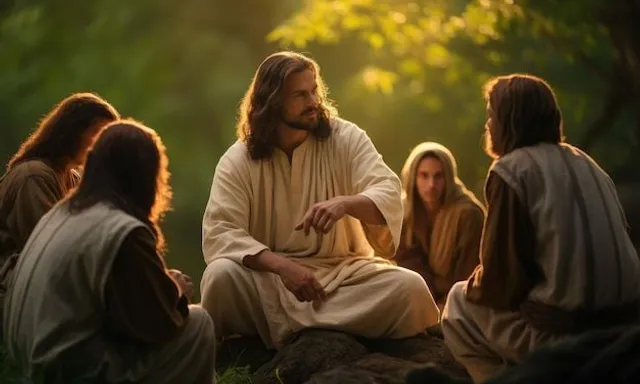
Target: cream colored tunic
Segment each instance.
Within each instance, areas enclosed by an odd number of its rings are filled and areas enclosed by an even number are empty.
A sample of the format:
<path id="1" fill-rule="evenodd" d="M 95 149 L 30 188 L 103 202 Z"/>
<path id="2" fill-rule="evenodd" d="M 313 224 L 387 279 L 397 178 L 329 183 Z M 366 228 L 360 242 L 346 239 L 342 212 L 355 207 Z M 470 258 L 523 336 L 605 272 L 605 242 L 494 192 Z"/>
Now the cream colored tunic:
<path id="1" fill-rule="evenodd" d="M 203 253 L 207 266 L 201 284 L 203 306 L 212 314 L 216 328 L 222 336 L 237 333 L 260 334 L 268 346 L 280 346 L 295 332 L 308 327 L 321 327 L 346 331 L 369 337 L 404 337 L 414 335 L 437 323 L 439 312 L 422 278 L 416 273 L 395 266 L 386 259 L 394 255 L 399 243 L 402 221 L 401 187 L 399 179 L 385 163 L 364 131 L 349 121 L 338 119 L 332 122 L 333 131 L 329 139 L 320 142 L 311 136 L 294 151 L 291 163 L 283 151 L 276 149 L 271 159 L 252 161 L 244 143 L 236 142 L 221 158 L 215 172 L 210 195 L 203 221 Z M 266 249 L 291 258 L 313 269 L 318 279 L 329 295 L 326 302 L 319 304 L 300 302 L 285 288 L 278 275 L 248 269 L 242 265 L 243 257 L 256 254 Z M 386 220 L 386 225 L 366 225 L 349 215 L 338 221 L 329 233 L 319 235 L 313 232 L 308 236 L 294 228 L 313 204 L 339 196 L 358 194 L 366 196 L 374 202 Z"/>

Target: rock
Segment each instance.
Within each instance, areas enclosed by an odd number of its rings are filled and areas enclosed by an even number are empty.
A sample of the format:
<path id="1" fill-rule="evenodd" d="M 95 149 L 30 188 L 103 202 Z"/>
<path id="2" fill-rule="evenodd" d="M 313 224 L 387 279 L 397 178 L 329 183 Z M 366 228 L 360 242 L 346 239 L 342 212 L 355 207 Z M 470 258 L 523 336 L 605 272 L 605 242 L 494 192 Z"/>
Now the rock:
<path id="1" fill-rule="evenodd" d="M 272 360 L 258 369 L 254 375 L 254 383 L 275 384 L 302 383 L 308 380 L 314 373 L 328 370 L 340 365 L 351 363 L 368 353 L 367 349 L 353 337 L 340 332 L 310 329 L 302 332 L 296 340 L 279 351 Z"/>
<path id="2" fill-rule="evenodd" d="M 417 363 L 392 357 L 379 353 L 375 353 L 364 356 L 351 364 L 346 364 L 340 367 L 324 372 L 313 375 L 307 384 L 357 384 L 361 383 L 390 384 L 403 384 L 408 373 L 413 370 L 420 368 L 422 365 Z"/>
<path id="3" fill-rule="evenodd" d="M 227 367 L 242 367 L 249 366 L 249 371 L 253 373 L 253 383 L 262 384 L 290 384 L 297 383 L 320 384 L 345 384 L 356 383 L 397 384 L 405 383 L 406 378 L 410 372 L 417 372 L 431 364 L 446 373 L 468 378 L 463 368 L 454 361 L 441 338 L 428 335 L 424 335 L 398 340 L 370 340 L 358 338 L 336 331 L 310 329 L 301 332 L 295 340 L 276 353 L 265 348 L 259 338 L 232 339 L 225 342 L 219 350 L 216 365 L 220 373 Z"/>
<path id="4" fill-rule="evenodd" d="M 383 353 L 390 356 L 422 364 L 432 363 L 450 373 L 457 376 L 466 376 L 467 374 L 464 368 L 456 362 L 444 343 L 443 339 L 427 335 L 420 335 L 415 337 L 393 340 L 368 340 L 363 342 L 371 351 Z"/>

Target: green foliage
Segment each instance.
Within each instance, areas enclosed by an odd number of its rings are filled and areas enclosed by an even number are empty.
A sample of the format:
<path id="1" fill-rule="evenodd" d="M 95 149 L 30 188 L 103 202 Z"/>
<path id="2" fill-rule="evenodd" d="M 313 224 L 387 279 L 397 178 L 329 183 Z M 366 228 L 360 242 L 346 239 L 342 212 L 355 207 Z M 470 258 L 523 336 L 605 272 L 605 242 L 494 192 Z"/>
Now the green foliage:
<path id="1" fill-rule="evenodd" d="M 237 3 L 220 0 L 192 0 L 180 3 L 167 0 L 94 0 L 9 0 L 0 5 L 0 113 L 3 118 L 0 157 L 5 162 L 40 119 L 55 103 L 72 92 L 92 90 L 107 98 L 123 115 L 136 118 L 160 132 L 168 149 L 174 194 L 174 211 L 169 213 L 164 227 L 169 243 L 168 263 L 199 279 L 204 266 L 200 252 L 201 221 L 217 159 L 235 139 L 234 128 L 237 106 L 258 64 L 268 54 L 283 47 L 302 51 L 317 59 L 342 115 L 365 129 L 392 168 L 398 173 L 412 146 L 423 140 L 437 140 L 450 147 L 457 156 L 462 179 L 479 193 L 489 160 L 481 151 L 485 110 L 480 87 L 492 75 L 522 70 L 546 77 L 555 87 L 566 117 L 566 129 L 570 141 L 582 137 L 589 125 L 600 117 L 609 87 L 608 75 L 625 62 L 618 45 L 612 45 L 611 29 L 601 21 L 600 1 L 502 0 L 308 0 L 249 0 Z M 620 120 L 608 126 L 596 156 L 608 169 L 631 160 L 637 138 L 629 127 L 638 118 L 627 110 L 620 112 Z M 606 11 L 615 12 L 617 0 Z M 618 84 L 634 84 L 626 78 Z"/>
<path id="2" fill-rule="evenodd" d="M 429 112 L 430 117 L 447 122 L 448 127 L 467 134 L 460 137 L 467 141 L 477 141 L 483 117 L 480 87 L 491 76 L 511 72 L 530 72 L 548 79 L 556 90 L 565 113 L 567 132 L 574 142 L 589 136 L 596 130 L 602 131 L 596 137 L 603 139 L 602 132 L 619 132 L 627 141 L 609 140 L 615 135 L 608 135 L 602 141 L 607 147 L 595 153 L 608 167 L 615 167 L 629 161 L 632 150 L 621 156 L 617 143 L 638 143 L 638 137 L 633 135 L 633 117 L 616 115 L 607 120 L 604 127 L 591 127 L 605 113 L 607 97 L 602 95 L 609 87 L 622 85 L 620 81 L 612 83 L 611 76 L 618 62 L 620 47 L 612 43 L 611 25 L 604 22 L 603 12 L 621 23 L 632 23 L 622 17 L 619 2 L 605 8 L 599 0 L 565 1 L 462 0 L 384 1 L 309 0 L 305 6 L 269 34 L 268 38 L 286 47 L 301 49 L 314 44 L 351 44 L 350 38 L 367 47 L 370 59 L 359 73 L 360 81 L 367 90 L 419 101 Z M 476 125 L 476 130 L 469 130 L 470 124 Z M 441 114 L 456 114 L 446 117 Z"/>
<path id="3" fill-rule="evenodd" d="M 0 111 L 3 118 L 0 157 L 4 163 L 47 111 L 57 102 L 73 92 L 94 91 L 107 99 L 125 116 L 140 120 L 160 133 L 168 149 L 174 194 L 174 211 L 169 213 L 165 227 L 170 249 L 169 263 L 199 279 L 204 265 L 200 251 L 200 223 L 218 156 L 234 141 L 234 126 L 237 105 L 263 52 L 252 50 L 257 45 L 269 50 L 269 45 L 264 43 L 264 34 L 278 23 L 265 18 L 271 16 L 279 21 L 278 12 L 286 12 L 287 7 L 263 12 L 258 19 L 247 20 L 237 17 L 232 25 L 222 23 L 224 1 L 195 0 L 180 4 L 169 0 L 111 1 L 52 0 L 44 1 L 27 1 L 13 0 L 11 6 L 0 6 Z M 265 3 L 259 0 L 246 2 L 245 6 L 262 7 Z M 252 32 L 239 35 L 235 31 L 245 31 L 250 27 Z"/>

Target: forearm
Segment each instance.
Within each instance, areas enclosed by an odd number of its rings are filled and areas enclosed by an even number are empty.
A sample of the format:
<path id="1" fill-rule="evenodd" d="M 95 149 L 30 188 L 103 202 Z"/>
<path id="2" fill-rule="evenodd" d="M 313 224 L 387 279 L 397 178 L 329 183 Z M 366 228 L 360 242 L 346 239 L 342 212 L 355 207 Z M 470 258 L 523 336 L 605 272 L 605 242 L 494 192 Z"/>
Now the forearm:
<path id="1" fill-rule="evenodd" d="M 347 214 L 367 224 L 379 225 L 386 224 L 386 220 L 374 202 L 369 197 L 362 195 L 354 195 L 352 196 L 344 196 L 344 201 Z"/>
<path id="2" fill-rule="evenodd" d="M 285 257 L 276 254 L 268 250 L 264 250 L 257 254 L 244 257 L 243 261 L 243 265 L 253 270 L 263 272 L 269 272 L 273 273 L 278 274 L 281 269 L 283 264 L 287 261 Z"/>

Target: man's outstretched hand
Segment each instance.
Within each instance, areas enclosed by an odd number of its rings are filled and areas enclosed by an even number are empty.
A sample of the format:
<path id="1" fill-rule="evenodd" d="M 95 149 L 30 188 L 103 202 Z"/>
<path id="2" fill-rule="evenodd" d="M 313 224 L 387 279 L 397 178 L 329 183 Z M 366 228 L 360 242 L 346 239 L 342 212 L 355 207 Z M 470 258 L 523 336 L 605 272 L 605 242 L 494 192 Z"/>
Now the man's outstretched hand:
<path id="1" fill-rule="evenodd" d="M 308 210 L 303 219 L 295 228 L 296 231 L 303 230 L 306 236 L 310 233 L 311 227 L 318 233 L 327 233 L 332 229 L 336 222 L 345 216 L 347 212 L 347 201 L 342 195 L 328 200 L 315 204 Z"/>

